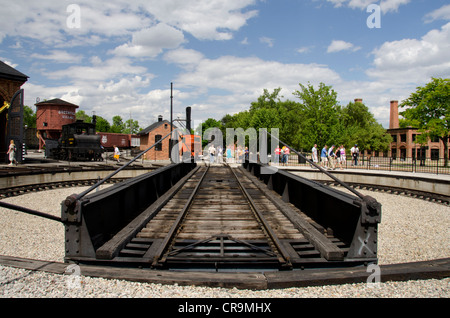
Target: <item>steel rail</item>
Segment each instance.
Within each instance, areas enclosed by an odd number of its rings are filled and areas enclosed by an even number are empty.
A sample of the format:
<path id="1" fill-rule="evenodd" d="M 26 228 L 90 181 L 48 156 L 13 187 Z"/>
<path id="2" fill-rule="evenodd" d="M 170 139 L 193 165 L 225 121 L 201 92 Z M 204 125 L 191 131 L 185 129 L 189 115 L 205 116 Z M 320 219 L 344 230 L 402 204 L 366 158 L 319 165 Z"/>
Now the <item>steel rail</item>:
<path id="1" fill-rule="evenodd" d="M 209 170 L 209 166 L 206 166 L 206 170 L 202 175 L 199 181 L 189 197 L 186 203 L 176 219 L 172 225 L 168 233 L 165 237 L 155 254 L 152 264 L 152 266 L 157 266 L 161 263 L 164 263 L 167 258 L 167 255 L 163 255 L 168 249 L 170 244 L 172 241 L 179 227 L 194 199 L 205 177 Z"/>
<path id="2" fill-rule="evenodd" d="M 231 167 L 227 164 L 226 164 L 229 168 L 233 174 L 237 181 L 241 190 L 246 197 L 256 217 L 262 225 L 264 230 L 267 234 L 272 242 L 280 253 L 278 256 L 279 261 L 283 266 L 292 267 L 292 263 L 291 263 L 289 254 L 285 249 L 281 243 L 277 236 L 257 206 L 253 199 L 243 185 L 241 181 Z"/>

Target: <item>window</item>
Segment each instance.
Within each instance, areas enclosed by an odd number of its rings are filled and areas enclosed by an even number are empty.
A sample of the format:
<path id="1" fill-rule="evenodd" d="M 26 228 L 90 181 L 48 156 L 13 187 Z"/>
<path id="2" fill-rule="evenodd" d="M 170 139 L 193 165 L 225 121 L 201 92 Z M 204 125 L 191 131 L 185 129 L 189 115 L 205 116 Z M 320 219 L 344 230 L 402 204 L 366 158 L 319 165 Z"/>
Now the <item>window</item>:
<path id="1" fill-rule="evenodd" d="M 162 151 L 162 142 L 158 143 L 155 147 L 155 151 Z M 162 139 L 162 135 L 155 135 L 155 143 L 161 140 Z"/>
<path id="2" fill-rule="evenodd" d="M 392 135 L 393 141 L 393 142 L 397 142 L 397 135 Z"/>
<path id="3" fill-rule="evenodd" d="M 439 160 L 439 151 L 440 153 L 439 149 L 431 149 L 431 160 Z"/>
<path id="4" fill-rule="evenodd" d="M 401 141 L 402 142 L 406 142 L 406 134 L 402 134 L 400 135 Z"/>
<path id="5" fill-rule="evenodd" d="M 403 159 L 403 162 L 406 158 L 406 150 L 405 148 L 401 148 L 400 151 L 400 157 L 402 161 Z"/>
<path id="6" fill-rule="evenodd" d="M 391 151 L 391 157 L 394 159 L 398 158 L 397 157 L 397 150 L 396 148 L 392 148 Z"/>

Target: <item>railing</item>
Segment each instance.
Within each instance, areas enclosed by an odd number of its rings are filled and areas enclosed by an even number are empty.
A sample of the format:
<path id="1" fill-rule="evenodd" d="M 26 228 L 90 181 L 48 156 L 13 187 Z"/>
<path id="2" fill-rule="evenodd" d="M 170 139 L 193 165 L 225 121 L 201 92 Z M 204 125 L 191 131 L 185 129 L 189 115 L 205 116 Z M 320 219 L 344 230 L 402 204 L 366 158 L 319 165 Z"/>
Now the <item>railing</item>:
<path id="1" fill-rule="evenodd" d="M 335 158 L 333 166 L 329 160 L 327 167 L 335 167 L 336 170 L 343 169 L 353 169 L 376 170 L 410 172 L 415 172 L 439 174 L 450 174 L 450 160 L 447 166 L 444 166 L 444 158 L 432 158 L 418 159 L 409 157 L 405 158 L 378 157 L 370 156 L 364 156 L 360 155 L 357 161 L 357 165 L 356 166 L 350 156 L 347 156 L 347 160 L 340 165 Z M 287 163 L 279 162 L 278 165 L 283 166 L 283 165 L 292 166 L 310 166 L 310 163 L 295 154 L 290 154 Z M 310 159 L 311 159 L 311 154 L 304 153 L 303 155 Z M 277 163 L 271 162 L 272 165 Z M 319 165 L 321 165 L 319 157 Z"/>

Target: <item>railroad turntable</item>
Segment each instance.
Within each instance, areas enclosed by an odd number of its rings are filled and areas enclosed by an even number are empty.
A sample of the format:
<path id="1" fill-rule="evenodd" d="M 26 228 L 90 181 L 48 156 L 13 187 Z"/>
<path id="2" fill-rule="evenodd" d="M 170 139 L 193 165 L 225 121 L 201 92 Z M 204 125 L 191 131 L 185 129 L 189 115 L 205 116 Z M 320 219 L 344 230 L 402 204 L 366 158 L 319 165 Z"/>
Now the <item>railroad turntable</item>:
<path id="1" fill-rule="evenodd" d="M 381 220 L 381 205 L 369 196 L 347 194 L 324 185 L 263 164 L 249 162 L 239 166 L 197 164 L 189 162 L 168 165 L 147 173 L 122 181 L 102 190 L 92 192 L 101 182 L 80 194 L 73 194 L 62 201 L 61 218 L 53 219 L 64 224 L 65 240 L 65 264 L 1 257 L 1 264 L 64 273 L 69 265 L 78 265 L 81 275 L 155 283 L 231 287 L 250 289 L 261 289 L 361 282 L 367 282 L 377 265 L 378 224 Z M 449 261 L 445 259 L 427 262 L 381 266 L 383 279 L 398 280 L 449 276 Z"/>

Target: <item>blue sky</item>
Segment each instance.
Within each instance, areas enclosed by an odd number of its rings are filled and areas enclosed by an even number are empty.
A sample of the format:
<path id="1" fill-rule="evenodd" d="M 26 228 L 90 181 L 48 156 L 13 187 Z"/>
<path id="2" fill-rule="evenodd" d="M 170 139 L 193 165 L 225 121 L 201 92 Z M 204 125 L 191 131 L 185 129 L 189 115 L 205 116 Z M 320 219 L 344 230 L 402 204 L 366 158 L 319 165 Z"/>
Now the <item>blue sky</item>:
<path id="1" fill-rule="evenodd" d="M 30 77 L 25 86 L 25 104 L 33 107 L 37 99 L 61 98 L 76 104 L 90 116 L 94 112 L 110 121 L 115 114 L 126 120 L 132 117 L 144 128 L 157 120 L 158 114 L 170 119 L 170 82 L 174 85 L 174 116 L 184 118 L 184 108 L 191 105 L 193 118 L 199 122 L 211 117 L 216 119 L 247 109 L 264 91 L 281 87 L 285 99 L 297 99 L 292 93 L 299 88 L 299 83 L 317 86 L 322 82 L 336 90 L 340 104 L 344 106 L 356 98 L 361 98 L 379 122 L 388 127 L 390 100 L 404 100 L 419 86 L 426 84 L 433 77 L 450 77 L 450 4 L 444 0 L 277 0 L 160 0 L 60 1 L 0 0 L 0 59 Z M 369 28 L 367 21 L 376 12 L 367 10 L 372 3 L 380 9 L 380 28 Z"/>

